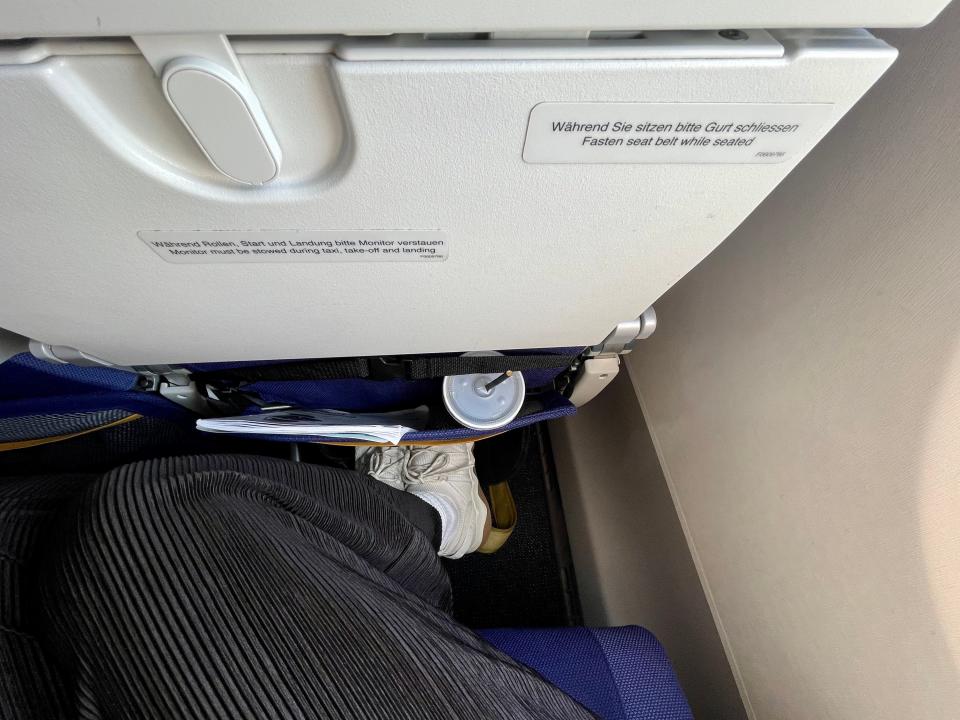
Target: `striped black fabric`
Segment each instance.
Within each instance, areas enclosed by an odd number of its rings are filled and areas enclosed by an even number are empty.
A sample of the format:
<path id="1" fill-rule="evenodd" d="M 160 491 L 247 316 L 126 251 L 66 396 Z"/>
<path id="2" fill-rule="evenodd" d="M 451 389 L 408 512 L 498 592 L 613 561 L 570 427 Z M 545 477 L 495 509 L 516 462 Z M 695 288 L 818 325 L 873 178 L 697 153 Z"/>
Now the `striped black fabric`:
<path id="1" fill-rule="evenodd" d="M 80 717 L 85 718 L 578 718 L 590 715 L 564 694 L 454 622 L 449 615 L 450 587 L 434 549 L 439 522 L 433 509 L 412 496 L 351 472 L 257 457 L 207 456 L 140 462 L 95 478 L 39 478 L 0 482 L 0 621 L 0 716 L 14 718 Z"/>
<path id="2" fill-rule="evenodd" d="M 90 412 L 60 413 L 0 418 L 0 442 L 12 442 L 72 434 L 90 430 L 125 419 L 133 414 L 125 410 L 112 409 Z"/>
<path id="3" fill-rule="evenodd" d="M 39 610 L 36 563 L 44 542 L 56 532 L 54 522 L 59 509 L 77 495 L 78 490 L 94 480 L 95 476 L 55 476 L 20 479 L 0 479 L 0 718 L 21 720 L 70 717 L 66 686 L 42 644 L 44 619 Z"/>

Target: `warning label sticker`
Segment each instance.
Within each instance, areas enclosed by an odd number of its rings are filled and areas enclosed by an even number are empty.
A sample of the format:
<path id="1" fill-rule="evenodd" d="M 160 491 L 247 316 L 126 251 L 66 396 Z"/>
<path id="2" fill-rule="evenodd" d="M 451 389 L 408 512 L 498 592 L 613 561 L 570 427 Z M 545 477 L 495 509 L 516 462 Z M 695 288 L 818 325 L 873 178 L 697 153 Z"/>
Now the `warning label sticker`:
<path id="1" fill-rule="evenodd" d="M 832 104 L 553 103 L 547 102 L 535 106 L 530 113 L 522 158 L 529 163 L 682 163 L 705 164 L 728 163 L 776 163 L 785 161 L 799 151 L 809 149 L 833 112 Z"/>
<path id="2" fill-rule="evenodd" d="M 376 262 L 443 261 L 449 256 L 446 236 L 438 230 L 192 230 L 183 231 L 143 230 L 138 232 L 140 239 L 163 259 L 172 263 L 339 262 Z"/>

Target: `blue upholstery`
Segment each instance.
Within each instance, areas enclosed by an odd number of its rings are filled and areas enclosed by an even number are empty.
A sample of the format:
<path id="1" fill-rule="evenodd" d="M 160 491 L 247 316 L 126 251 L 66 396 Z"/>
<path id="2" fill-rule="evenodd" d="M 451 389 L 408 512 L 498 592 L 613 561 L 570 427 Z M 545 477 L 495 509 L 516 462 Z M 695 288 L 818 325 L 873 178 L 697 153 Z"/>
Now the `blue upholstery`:
<path id="1" fill-rule="evenodd" d="M 637 626 L 612 628 L 505 629 L 479 631 L 480 636 L 509 656 L 534 670 L 604 720 L 692 720 L 692 714 L 663 647 L 649 631 Z"/>
<path id="2" fill-rule="evenodd" d="M 27 353 L 20 353 L 0 364 L 0 418 L 121 410 L 155 417 L 172 418 L 187 418 L 183 409 L 158 395 L 134 390 L 138 375 L 124 370 L 100 367 L 83 367 L 54 363 L 38 359 Z"/>
<path id="3" fill-rule="evenodd" d="M 103 367 L 83 367 L 40 360 L 29 353 L 20 353 L 0 364 L 0 400 L 6 400 L 108 391 L 121 391 L 133 389 L 137 375 L 126 371 Z"/>
<path id="4" fill-rule="evenodd" d="M 24 352 L 0 364 L 0 419 L 23 418 L 19 426 L 7 424 L 0 426 L 0 442 L 18 441 L 40 435 L 41 428 L 59 427 L 64 435 L 88 429 L 93 420 L 113 411 L 176 420 L 192 426 L 195 417 L 183 408 L 155 393 L 136 390 L 137 374 L 124 370 L 101 367 L 81 367 L 44 361 Z M 439 379 L 411 381 L 344 380 L 255 382 L 245 386 L 245 390 L 256 393 L 265 401 L 287 403 L 306 408 L 336 408 L 350 411 L 369 412 L 402 409 L 424 404 L 440 407 L 441 383 Z M 576 408 L 558 393 L 550 391 L 528 399 L 520 415 L 497 433 L 573 414 Z M 405 441 L 425 443 L 446 441 L 451 442 L 472 440 L 483 433 L 460 426 L 447 417 L 447 424 L 440 422 L 430 429 L 407 434 Z M 530 388 L 549 383 L 559 370 L 531 370 L 525 374 Z M 290 443 L 290 436 L 248 434 L 248 438 Z M 238 367 L 249 363 L 221 363 L 195 367 L 208 370 L 220 367 Z M 298 436 L 297 440 L 305 442 L 332 441 L 321 436 Z M 543 351 L 571 355 L 577 349 L 561 348 Z M 258 410 L 251 404 L 249 413 Z"/>
<path id="5" fill-rule="evenodd" d="M 352 379 L 317 381 L 262 381 L 251 383 L 243 388 L 272 403 L 287 403 L 308 408 L 333 408 L 356 412 L 373 412 L 405 409 L 423 404 L 438 406 L 442 395 L 442 379 L 382 381 L 361 379 Z M 548 391 L 537 396 L 537 401 L 524 408 L 516 419 L 493 434 L 509 431 L 539 422 L 556 419 L 576 413 L 576 409 L 568 400 L 556 392 Z M 421 443 L 469 441 L 481 437 L 484 433 L 460 426 L 451 420 L 451 425 L 410 433 L 404 437 L 404 441 Z M 560 373 L 561 369 L 524 370 L 524 376 L 528 390 L 548 385 Z M 210 371 L 224 367 L 240 367 L 248 363 L 218 363 L 189 366 L 196 370 Z M 566 348 L 539 349 L 535 352 L 563 355 L 576 354 L 584 348 Z M 255 439 L 289 443 L 289 437 L 274 435 L 249 435 Z M 303 442 L 336 442 L 335 438 L 320 436 L 300 436 Z M 506 351 L 507 356 L 512 353 L 530 351 Z"/>

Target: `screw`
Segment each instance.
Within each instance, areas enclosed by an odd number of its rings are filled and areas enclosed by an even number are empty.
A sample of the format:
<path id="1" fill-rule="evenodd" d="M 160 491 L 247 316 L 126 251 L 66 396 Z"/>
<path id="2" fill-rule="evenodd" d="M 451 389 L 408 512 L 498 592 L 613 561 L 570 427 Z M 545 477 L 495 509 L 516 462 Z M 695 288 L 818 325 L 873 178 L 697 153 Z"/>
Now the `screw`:
<path id="1" fill-rule="evenodd" d="M 725 39 L 737 41 L 743 40 L 747 40 L 749 36 L 744 31 L 736 29 L 725 29 L 718 32 L 719 36 Z"/>

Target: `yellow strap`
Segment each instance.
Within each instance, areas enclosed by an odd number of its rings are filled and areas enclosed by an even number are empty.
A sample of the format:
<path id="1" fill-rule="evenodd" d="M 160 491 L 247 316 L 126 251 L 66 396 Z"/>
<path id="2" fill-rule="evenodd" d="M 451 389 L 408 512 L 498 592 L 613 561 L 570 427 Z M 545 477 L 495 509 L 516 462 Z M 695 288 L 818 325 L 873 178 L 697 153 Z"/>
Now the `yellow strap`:
<path id="1" fill-rule="evenodd" d="M 70 439 L 140 419 L 142 416 L 138 414 L 133 414 L 124 418 L 99 426 L 78 432 L 69 434 L 26 440 L 0 443 L 0 452 L 28 448 L 38 446 Z"/>
<path id="2" fill-rule="evenodd" d="M 514 500 L 508 483 L 506 481 L 491 485 L 487 488 L 491 518 L 491 531 L 486 541 L 476 551 L 487 555 L 500 549 L 511 535 L 516 525 L 517 519 L 517 512 Z"/>

